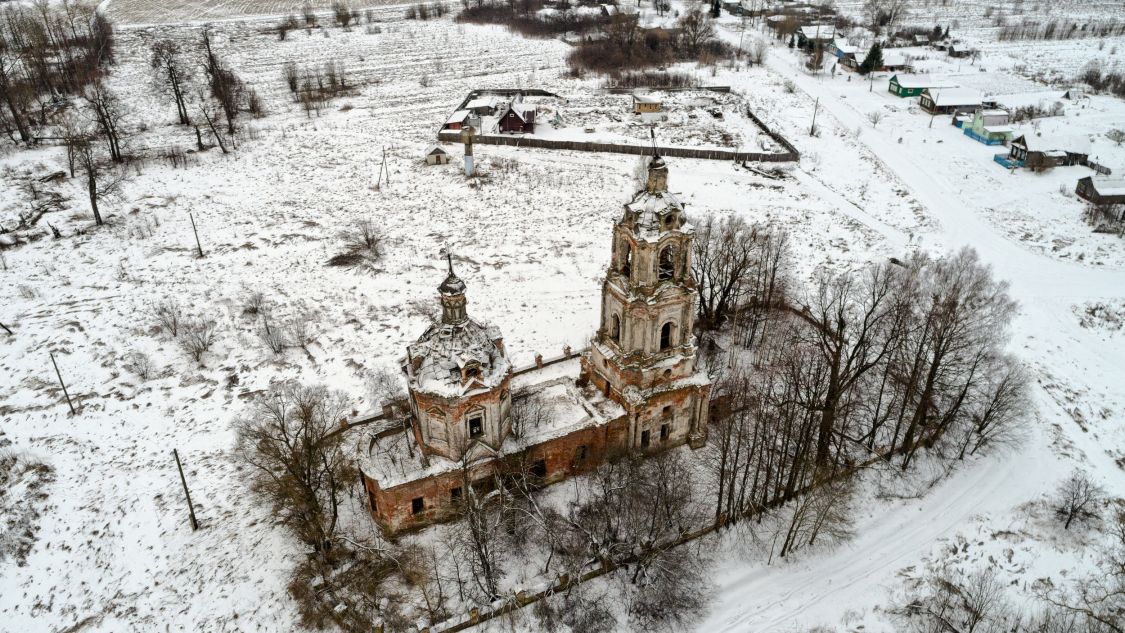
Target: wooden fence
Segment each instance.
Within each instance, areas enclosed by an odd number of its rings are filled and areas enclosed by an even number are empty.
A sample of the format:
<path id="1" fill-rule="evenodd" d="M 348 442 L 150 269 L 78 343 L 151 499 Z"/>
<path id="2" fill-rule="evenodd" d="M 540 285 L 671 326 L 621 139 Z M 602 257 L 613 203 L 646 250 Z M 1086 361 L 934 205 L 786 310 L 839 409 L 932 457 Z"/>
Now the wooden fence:
<path id="1" fill-rule="evenodd" d="M 490 135 L 475 135 L 473 141 L 477 144 L 509 146 L 519 147 L 637 155 L 650 155 L 653 150 L 653 146 L 576 141 L 554 140 L 516 136 Z M 788 151 L 780 153 L 752 152 L 739 152 L 727 150 L 656 146 L 655 151 L 662 156 L 699 159 L 759 162 L 793 162 L 799 160 L 799 155 L 786 140 L 782 145 L 787 147 Z M 460 131 L 443 131 L 438 133 L 438 140 L 448 142 L 460 142 Z"/>
<path id="2" fill-rule="evenodd" d="M 661 156 L 715 160 L 726 160 L 740 162 L 797 162 L 800 157 L 799 151 L 784 137 L 773 130 L 747 107 L 745 113 L 766 135 L 784 148 L 786 152 L 741 152 L 719 149 L 706 149 L 657 146 L 656 150 Z M 473 143 L 493 145 L 636 155 L 648 155 L 654 150 L 651 146 L 580 141 L 553 140 L 496 134 L 482 134 L 478 132 Z M 484 95 L 493 95 L 511 97 L 517 94 L 528 96 L 559 96 L 552 93 L 535 89 L 482 89 L 471 91 L 459 105 L 458 110 L 465 109 L 471 100 Z M 461 130 L 443 130 L 436 135 L 440 142 L 461 143 Z M 715 86 L 700 88 L 686 88 L 683 90 L 696 90 L 729 91 L 729 87 Z"/>

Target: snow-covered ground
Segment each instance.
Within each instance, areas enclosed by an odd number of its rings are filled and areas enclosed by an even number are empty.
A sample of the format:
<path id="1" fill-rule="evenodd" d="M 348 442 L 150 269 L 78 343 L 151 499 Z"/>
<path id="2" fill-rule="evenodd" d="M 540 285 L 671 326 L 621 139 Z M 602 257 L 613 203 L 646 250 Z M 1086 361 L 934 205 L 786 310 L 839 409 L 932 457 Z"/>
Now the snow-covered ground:
<path id="1" fill-rule="evenodd" d="M 55 185 L 69 200 L 65 210 L 46 217 L 68 237 L 44 239 L 1 253 L 0 320 L 15 333 L 0 340 L 0 447 L 26 452 L 54 469 L 35 544 L 22 567 L 0 560 L 0 630 L 254 630 L 292 630 L 295 613 L 284 584 L 300 552 L 269 512 L 247 496 L 244 477 L 231 455 L 232 422 L 252 395 L 280 378 L 325 383 L 350 395 L 358 412 L 376 405 L 366 383 L 375 370 L 388 369 L 424 327 L 442 273 L 441 248 L 453 249 L 473 313 L 501 327 L 515 365 L 583 343 L 596 327 L 600 275 L 609 259 L 609 230 L 634 186 L 635 157 L 489 147 L 475 151 L 484 177 L 468 183 L 455 165 L 426 167 L 420 157 L 441 122 L 471 88 L 537 86 L 561 94 L 593 85 L 564 77 L 565 44 L 517 37 L 499 28 L 401 20 L 401 7 L 380 8 L 381 32 L 331 29 L 294 33 L 283 43 L 266 30 L 274 20 L 237 20 L 218 25 L 220 53 L 265 99 L 269 113 L 233 155 L 199 154 L 186 170 L 152 162 L 142 167 L 119 202 L 105 205 L 111 226 L 94 230 L 78 183 Z M 716 560 L 716 597 L 699 631 L 785 630 L 820 624 L 893 631 L 879 611 L 902 580 L 958 545 L 958 565 L 1005 559 L 1012 577 L 1089 567 L 1081 544 L 1058 538 L 1043 519 L 1042 496 L 1080 464 L 1114 495 L 1125 496 L 1125 476 L 1118 464 L 1125 441 L 1125 339 L 1119 330 L 1125 291 L 1125 241 L 1088 231 L 1070 189 L 1085 168 L 1009 174 L 990 160 L 996 149 L 973 142 L 941 118 L 933 124 L 916 107 L 862 81 L 805 74 L 788 48 L 772 46 L 765 69 L 719 70 L 713 83 L 730 85 L 802 152 L 801 164 L 776 181 L 725 162 L 670 160 L 672 189 L 682 195 L 691 214 L 737 214 L 790 229 L 800 280 L 823 268 L 842 269 L 916 249 L 940 252 L 970 244 L 1006 279 L 1021 307 L 1011 347 L 1035 373 L 1037 409 L 1020 449 L 970 460 L 918 498 L 865 505 L 854 542 L 787 563 L 767 565 L 729 539 Z M 199 26 L 125 27 L 111 83 L 149 126 L 138 143 L 194 145 L 194 134 L 171 126 L 173 108 L 150 89 L 145 43 L 157 35 L 194 39 Z M 355 74 L 359 88 L 313 119 L 291 102 L 281 76 L 283 63 L 318 64 L 336 58 Z M 62 149 L 42 148 L 0 156 L 0 223 L 8 225 L 25 205 L 18 183 L 63 168 Z M 152 303 L 176 299 L 189 316 L 217 321 L 217 343 L 197 365 L 157 325 Z M 318 339 L 307 349 L 270 353 L 243 305 L 252 291 L 264 292 L 277 322 L 310 321 Z M 365 218 L 384 232 L 386 256 L 373 273 L 324 266 L 343 247 L 339 234 Z M 1065 120 L 1090 128 L 1125 119 L 1125 103 L 1097 97 Z M 204 530 L 190 532 L 171 449 L 179 449 Z M 211 14 L 175 9 L 166 20 L 152 9 L 139 23 L 210 19 Z M 70 417 L 49 360 L 52 351 L 80 413 Z M 391 183 L 373 187 L 384 147 L 391 165 Z M 195 259 L 189 212 L 198 226 L 206 258 Z M 109 14 L 129 23 L 128 0 L 112 0 Z M 154 369 L 142 378 L 130 352 L 145 352 Z M 867 118 L 874 108 L 886 113 L 876 127 Z M 815 114 L 819 136 L 807 135 Z M 364 500 L 348 500 L 357 515 Z"/>

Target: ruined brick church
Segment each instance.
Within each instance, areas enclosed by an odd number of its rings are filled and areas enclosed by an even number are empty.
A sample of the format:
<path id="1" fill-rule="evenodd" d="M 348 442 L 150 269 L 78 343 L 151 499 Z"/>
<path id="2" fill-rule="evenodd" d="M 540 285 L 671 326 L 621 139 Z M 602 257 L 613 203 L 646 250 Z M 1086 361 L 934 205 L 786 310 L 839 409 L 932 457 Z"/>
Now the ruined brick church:
<path id="1" fill-rule="evenodd" d="M 632 452 L 655 452 L 685 443 L 697 448 L 705 444 L 710 380 L 699 363 L 693 332 L 696 298 L 690 263 L 693 228 L 684 220 L 682 203 L 668 191 L 668 168 L 660 156 L 650 159 L 646 184 L 624 207 L 623 217 L 614 225 L 611 262 L 602 286 L 600 326 L 589 350 L 518 371 L 511 366 L 500 331 L 469 316 L 466 285 L 455 273 L 450 259 L 446 278 L 438 287 L 442 318 L 407 348 L 402 364 L 409 392 L 410 423 L 404 427 L 369 431 L 359 444 L 359 465 L 373 518 L 389 534 L 454 516 L 468 486 L 475 491 L 491 490 L 506 477 L 518 472 L 544 485 L 590 470 L 609 459 Z"/>

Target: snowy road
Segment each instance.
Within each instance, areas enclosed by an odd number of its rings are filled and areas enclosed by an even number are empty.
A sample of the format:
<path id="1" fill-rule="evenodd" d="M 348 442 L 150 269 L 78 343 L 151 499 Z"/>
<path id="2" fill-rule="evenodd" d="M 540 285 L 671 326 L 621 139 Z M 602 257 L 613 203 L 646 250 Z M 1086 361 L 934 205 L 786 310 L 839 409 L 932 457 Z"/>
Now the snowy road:
<path id="1" fill-rule="evenodd" d="M 942 158 L 936 151 L 912 151 L 889 126 L 873 130 L 866 113 L 886 99 L 838 78 L 814 77 L 799 70 L 791 53 L 775 46 L 766 62 L 771 70 L 791 80 L 847 129 L 860 130 L 857 140 L 871 150 L 940 224 L 925 240 L 949 250 L 972 245 L 1000 278 L 1008 280 L 1020 305 L 1011 348 L 1036 370 L 1041 385 L 1058 380 L 1088 401 L 1105 404 L 1116 412 L 1103 429 L 1087 432 L 1071 420 L 1069 408 L 1051 398 L 1054 391 L 1035 389 L 1039 413 L 1024 445 L 1017 451 L 992 456 L 962 468 L 919 499 L 886 505 L 857 520 L 857 539 L 835 551 L 792 563 L 765 567 L 736 560 L 725 562 L 715 580 L 720 589 L 711 616 L 699 626 L 699 631 L 770 631 L 839 623 L 841 616 L 859 618 L 886 600 L 888 590 L 897 584 L 896 572 L 918 562 L 935 548 L 977 519 L 1004 523 L 1015 507 L 1050 489 L 1075 464 L 1060 454 L 1050 431 L 1053 422 L 1077 455 L 1116 495 L 1125 492 L 1125 476 L 1105 449 L 1113 449 L 1121 427 L 1118 377 L 1125 366 L 1125 350 L 1120 340 L 1080 326 L 1071 306 L 1093 299 L 1125 296 L 1125 270 L 1092 267 L 1055 259 L 1012 241 L 986 220 L 979 191 L 967 196 L 958 173 L 937 167 Z M 816 195 L 835 204 L 837 210 L 884 236 L 891 248 L 903 252 L 909 238 L 846 199 L 818 171 L 797 170 L 796 177 Z M 961 151 L 948 143 L 941 151 Z M 920 129 L 925 119 L 916 117 Z"/>

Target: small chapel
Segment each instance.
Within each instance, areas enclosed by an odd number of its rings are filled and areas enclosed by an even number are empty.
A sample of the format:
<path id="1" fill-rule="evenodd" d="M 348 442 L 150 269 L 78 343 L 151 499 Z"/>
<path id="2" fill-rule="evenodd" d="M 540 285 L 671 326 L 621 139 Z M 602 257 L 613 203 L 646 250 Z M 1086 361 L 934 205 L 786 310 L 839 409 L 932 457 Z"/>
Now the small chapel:
<path id="1" fill-rule="evenodd" d="M 447 275 L 437 288 L 442 317 L 408 347 L 400 365 L 407 383 L 409 412 L 402 424 L 366 432 L 358 447 L 360 472 L 373 518 L 388 535 L 454 517 L 468 490 L 487 494 L 513 476 L 528 477 L 543 486 L 592 470 L 605 461 L 631 453 L 652 453 L 687 443 L 695 449 L 705 445 L 711 383 L 700 365 L 693 330 L 697 306 L 690 260 L 694 230 L 684 217 L 683 203 L 668 190 L 668 167 L 661 157 L 651 157 L 645 185 L 627 204 L 613 230 L 611 262 L 602 285 L 600 325 L 589 349 L 518 369 L 509 362 L 500 329 L 470 317 L 467 284 L 455 274 L 451 257 L 447 259 Z"/>

